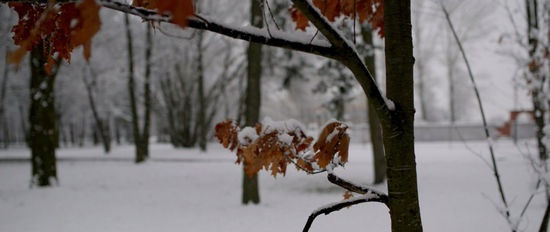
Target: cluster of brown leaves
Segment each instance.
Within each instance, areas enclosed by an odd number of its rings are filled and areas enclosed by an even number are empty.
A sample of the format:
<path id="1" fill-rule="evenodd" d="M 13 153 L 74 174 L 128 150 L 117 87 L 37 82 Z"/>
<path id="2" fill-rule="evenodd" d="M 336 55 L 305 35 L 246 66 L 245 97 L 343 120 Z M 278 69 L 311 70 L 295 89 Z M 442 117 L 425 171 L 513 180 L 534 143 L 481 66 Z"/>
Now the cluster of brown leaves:
<path id="1" fill-rule="evenodd" d="M 250 176 L 253 175 L 263 169 L 270 171 L 273 176 L 286 173 L 287 165 L 291 163 L 295 164 L 299 170 L 303 170 L 310 173 L 328 168 L 329 164 L 338 165 L 343 165 L 347 160 L 348 153 L 349 137 L 346 133 L 347 126 L 338 122 L 332 122 L 325 127 L 316 143 L 311 147 L 313 138 L 306 135 L 300 127 L 271 128 L 267 125 L 257 124 L 255 128 L 249 127 L 241 129 L 232 120 L 227 120 L 216 125 L 216 136 L 223 146 L 233 151 L 236 150 L 237 160 L 236 162 L 244 165 L 245 173 Z"/>
<path id="2" fill-rule="evenodd" d="M 174 24 L 178 25 L 183 28 L 187 27 L 189 17 L 194 15 L 193 0 L 134 0 L 132 4 L 133 6 L 142 7 L 149 9 L 156 9 L 159 14 L 163 14 L 170 15 Z"/>
<path id="3" fill-rule="evenodd" d="M 332 22 L 339 16 L 344 16 L 352 18 L 356 18 L 361 22 L 369 22 L 378 33 L 380 37 L 384 37 L 384 33 L 383 28 L 384 24 L 383 15 L 383 0 L 313 0 L 313 3 L 328 20 Z M 292 19 L 296 24 L 296 29 L 305 30 L 309 25 L 309 21 L 299 10 L 294 7 L 290 8 Z"/>
<path id="4" fill-rule="evenodd" d="M 9 3 L 9 6 L 13 8 L 17 13 L 19 17 L 19 23 L 12 28 L 14 43 L 20 47 L 9 54 L 9 60 L 11 63 L 20 64 L 25 54 L 36 46 L 43 46 L 44 56 L 49 59 L 45 65 L 46 71 L 51 72 L 52 65 L 56 63 L 55 59 L 63 59 L 70 61 L 72 50 L 76 47 L 83 46 L 84 50 L 84 58 L 89 59 L 91 52 L 91 39 L 99 30 L 101 23 L 99 17 L 99 7 L 94 0 L 85 0 L 79 3 L 52 4 L 22 3 Z"/>
<path id="5" fill-rule="evenodd" d="M 99 30 L 101 24 L 99 14 L 100 7 L 95 0 L 84 0 L 78 3 L 71 2 L 67 3 L 56 3 L 52 2 L 45 4 L 41 3 L 23 2 L 15 2 L 9 3 L 9 6 L 15 10 L 19 17 L 19 22 L 11 29 L 14 33 L 13 37 L 15 44 L 20 47 L 9 54 L 9 63 L 20 64 L 26 53 L 37 46 L 43 46 L 44 56 L 48 58 L 45 67 L 47 72 L 51 73 L 53 65 L 57 62 L 57 59 L 63 59 L 70 63 L 71 54 L 72 50 L 79 46 L 83 46 L 84 56 L 88 61 L 91 54 L 91 39 Z M 182 27 L 186 27 L 188 17 L 194 15 L 193 0 L 137 0 L 132 2 L 134 6 L 155 9 L 161 14 L 170 15 L 174 23 Z"/>

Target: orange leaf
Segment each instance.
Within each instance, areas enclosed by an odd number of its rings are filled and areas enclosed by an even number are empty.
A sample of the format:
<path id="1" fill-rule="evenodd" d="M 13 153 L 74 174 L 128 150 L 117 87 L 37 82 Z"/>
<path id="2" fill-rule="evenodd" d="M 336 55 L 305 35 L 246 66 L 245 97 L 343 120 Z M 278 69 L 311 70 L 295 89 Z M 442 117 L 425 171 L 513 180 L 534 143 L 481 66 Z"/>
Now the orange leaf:
<path id="1" fill-rule="evenodd" d="M 313 0 L 313 5 L 318 8 L 323 15 L 330 21 L 335 21 L 336 18 L 340 16 L 345 16 L 351 18 L 355 17 L 361 22 L 369 22 L 382 38 L 384 36 L 383 27 L 383 0 Z M 302 13 L 293 6 L 290 9 L 292 19 L 296 24 L 296 29 L 303 30 L 309 26 L 309 21 Z"/>
<path id="2" fill-rule="evenodd" d="M 317 141 L 313 147 L 315 154 L 313 158 L 316 161 L 320 168 L 325 168 L 334 160 L 334 156 L 338 155 L 342 164 L 347 162 L 349 141 L 349 137 L 346 132 L 347 126 L 339 122 L 333 122 L 326 125 L 323 129 Z"/>
<path id="3" fill-rule="evenodd" d="M 353 197 L 353 193 L 350 191 L 345 191 L 345 193 L 343 195 L 344 199 L 346 200 L 352 197 Z"/>
<path id="4" fill-rule="evenodd" d="M 12 28 L 14 42 L 20 48 L 10 53 L 9 60 L 12 63 L 19 64 L 27 52 L 38 46 L 43 46 L 43 51 L 47 61 L 43 64 L 48 74 L 50 74 L 58 59 L 64 59 L 70 63 L 71 53 L 74 48 L 82 45 L 84 48 L 84 55 L 87 60 L 90 56 L 91 50 L 91 39 L 99 29 L 100 25 L 99 18 L 99 7 L 94 0 L 85 0 L 80 3 L 65 3 L 59 4 L 49 3 L 46 5 L 35 3 L 10 3 L 9 6 L 13 8 L 18 14 L 19 20 L 18 24 Z"/>
<path id="5" fill-rule="evenodd" d="M 172 22 L 177 25 L 183 28 L 187 27 L 189 17 L 194 15 L 194 11 L 193 0 L 135 0 L 132 4 L 133 6 L 144 7 L 150 9 L 157 9 L 157 12 L 161 14 L 169 14 L 172 18 Z"/>
<path id="6" fill-rule="evenodd" d="M 215 127 L 215 135 L 216 137 L 224 147 L 224 148 L 228 148 L 233 151 L 238 145 L 239 142 L 237 132 L 238 134 L 239 129 L 236 125 L 236 123 L 228 119 L 226 121 L 218 123 Z"/>
<path id="7" fill-rule="evenodd" d="M 84 0 L 83 2 L 79 3 L 76 7 L 80 14 L 76 18 L 78 19 L 78 23 L 72 28 L 71 35 L 71 46 L 74 47 L 82 45 L 85 59 L 89 60 L 91 53 L 91 40 L 94 35 L 100 30 L 101 22 L 99 16 L 99 11 L 100 7 L 95 0 Z"/>

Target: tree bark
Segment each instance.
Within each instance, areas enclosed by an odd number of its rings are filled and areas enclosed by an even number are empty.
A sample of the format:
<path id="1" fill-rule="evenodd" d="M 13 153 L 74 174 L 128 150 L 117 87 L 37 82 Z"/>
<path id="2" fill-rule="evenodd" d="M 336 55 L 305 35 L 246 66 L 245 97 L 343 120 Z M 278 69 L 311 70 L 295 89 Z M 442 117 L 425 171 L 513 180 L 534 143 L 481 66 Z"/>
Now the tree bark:
<path id="1" fill-rule="evenodd" d="M 369 132 L 371 140 L 372 152 L 373 156 L 374 184 L 380 184 L 385 180 L 386 176 L 386 158 L 385 158 L 383 141 L 382 132 L 380 121 L 377 116 L 375 110 L 372 105 L 368 103 L 368 98 L 367 101 L 367 114 L 369 126 Z M 373 33 L 372 29 L 370 25 L 364 25 L 361 29 L 361 33 L 366 46 L 367 46 L 367 54 L 365 57 L 365 63 L 368 69 L 370 70 L 373 77 L 376 78 L 376 69 L 375 60 L 376 62 L 375 50 L 373 42 Z"/>
<path id="2" fill-rule="evenodd" d="M 262 55 L 262 45 L 257 43 L 250 43 L 247 52 L 248 65 L 247 72 L 247 84 L 245 102 L 245 126 L 254 126 L 259 120 L 261 101 L 261 79 L 262 69 L 261 65 Z M 258 184 L 258 178 L 257 174 L 250 177 L 245 174 L 243 169 L 243 186 L 242 203 L 247 204 L 250 202 L 257 204 L 260 202 L 260 198 Z M 251 7 L 250 11 L 251 17 L 251 25 L 260 28 L 263 26 L 263 9 L 258 0 L 250 0 Z"/>
<path id="3" fill-rule="evenodd" d="M 55 151 L 56 147 L 56 127 L 55 98 L 54 85 L 59 63 L 53 67 L 51 74 L 47 72 L 44 65 L 47 61 L 44 49 L 48 49 L 42 42 L 32 49 L 30 57 L 31 72 L 30 89 L 30 95 L 31 103 L 29 115 L 30 128 L 29 139 L 29 143 L 31 150 L 32 176 L 31 185 L 44 186 L 48 186 L 52 185 L 52 180 L 57 181 L 56 155 Z"/>
<path id="4" fill-rule="evenodd" d="M 414 62 L 411 29 L 410 0 L 384 0 L 384 9 L 385 51 L 386 59 L 386 82 L 387 96 L 395 104 L 395 109 L 391 112 L 392 116 L 390 125 L 385 126 L 383 135 L 386 154 L 389 202 L 390 213 L 393 232 L 411 232 L 422 231 L 422 226 L 418 198 L 417 179 L 414 146 L 414 100 L 413 67 Z"/>

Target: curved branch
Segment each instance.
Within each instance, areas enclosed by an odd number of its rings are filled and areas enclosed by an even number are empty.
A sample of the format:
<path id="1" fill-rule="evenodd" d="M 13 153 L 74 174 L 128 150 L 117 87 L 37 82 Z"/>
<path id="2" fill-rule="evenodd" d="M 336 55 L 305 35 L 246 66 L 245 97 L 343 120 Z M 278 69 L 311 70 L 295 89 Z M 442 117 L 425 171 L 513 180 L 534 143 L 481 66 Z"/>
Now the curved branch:
<path id="1" fill-rule="evenodd" d="M 330 204 L 323 206 L 316 210 L 311 213 L 303 229 L 303 232 L 308 232 L 312 224 L 316 217 L 322 214 L 327 215 L 331 213 L 347 207 L 362 203 L 369 202 L 378 202 L 385 203 L 382 199 L 375 196 L 371 194 L 367 194 L 362 196 L 352 198 L 339 202 Z"/>

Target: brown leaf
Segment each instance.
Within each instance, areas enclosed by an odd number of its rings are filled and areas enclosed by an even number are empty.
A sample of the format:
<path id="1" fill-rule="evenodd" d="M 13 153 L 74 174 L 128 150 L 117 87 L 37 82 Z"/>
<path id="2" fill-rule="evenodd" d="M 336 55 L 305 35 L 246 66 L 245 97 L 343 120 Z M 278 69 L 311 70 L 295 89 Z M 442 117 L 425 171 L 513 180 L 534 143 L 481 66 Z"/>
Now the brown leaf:
<path id="1" fill-rule="evenodd" d="M 353 197 L 353 193 L 350 191 L 345 191 L 345 193 L 343 195 L 344 199 L 346 200 L 352 197 Z"/>
<path id="2" fill-rule="evenodd" d="M 340 156 L 340 163 L 343 164 L 347 162 L 349 141 L 349 137 L 346 132 L 347 126 L 339 122 L 331 122 L 325 126 L 321 132 L 317 141 L 313 146 L 315 154 L 313 158 L 316 161 L 320 168 L 326 168 L 334 159 L 335 155 Z"/>
<path id="3" fill-rule="evenodd" d="M 137 6 L 146 8 L 151 9 L 157 9 L 157 12 L 161 14 L 169 14 L 172 18 L 172 22 L 177 25 L 183 28 L 187 27 L 189 17 L 194 15 L 194 11 L 193 0 L 137 0 L 132 3 L 133 6 Z"/>
<path id="4" fill-rule="evenodd" d="M 230 149 L 232 152 L 239 144 L 238 137 L 238 133 L 239 129 L 234 121 L 233 121 L 229 119 L 225 121 L 218 123 L 215 127 L 215 136 L 220 142 L 224 147 Z"/>
<path id="5" fill-rule="evenodd" d="M 71 46 L 76 47 L 82 45 L 85 59 L 89 60 L 91 53 L 91 40 L 94 35 L 99 31 L 101 24 L 99 13 L 100 6 L 96 2 L 95 0 L 85 0 L 81 2 L 76 6 L 79 14 L 76 18 L 78 19 L 78 23 L 72 28 L 71 35 Z"/>
<path id="6" fill-rule="evenodd" d="M 36 46 L 43 46 L 44 55 L 47 61 L 44 66 L 49 75 L 60 58 L 70 62 L 71 54 L 72 50 L 78 46 L 84 46 L 84 58 L 89 59 L 91 52 L 91 39 L 99 30 L 100 25 L 99 16 L 99 7 L 94 0 L 85 0 L 79 3 L 68 3 L 58 4 L 50 3 L 46 5 L 35 3 L 10 3 L 10 5 L 17 13 L 19 17 L 19 23 L 12 28 L 14 43 L 19 46 L 16 50 L 10 53 L 9 58 L 10 63 L 19 64 L 22 60 L 27 51 L 31 50 Z"/>
<path id="7" fill-rule="evenodd" d="M 356 18 L 361 22 L 369 22 L 382 38 L 384 37 L 383 24 L 383 0 L 313 0 L 313 5 L 318 8 L 323 15 L 330 21 L 335 21 L 336 18 L 340 16 L 345 16 L 351 18 Z M 308 19 L 297 9 L 294 6 L 290 8 L 292 19 L 296 24 L 296 29 L 305 30 L 309 25 Z"/>

